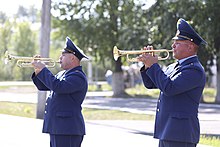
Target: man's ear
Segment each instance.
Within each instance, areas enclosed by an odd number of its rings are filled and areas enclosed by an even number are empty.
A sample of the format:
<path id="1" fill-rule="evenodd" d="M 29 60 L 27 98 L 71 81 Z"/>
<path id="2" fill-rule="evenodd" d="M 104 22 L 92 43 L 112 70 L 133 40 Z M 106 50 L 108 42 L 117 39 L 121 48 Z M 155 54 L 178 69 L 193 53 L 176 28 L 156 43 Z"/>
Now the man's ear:
<path id="1" fill-rule="evenodd" d="M 197 51 L 197 45 L 193 44 L 195 43 L 190 43 L 192 44 L 189 44 L 189 51 L 193 53 L 196 53 Z"/>

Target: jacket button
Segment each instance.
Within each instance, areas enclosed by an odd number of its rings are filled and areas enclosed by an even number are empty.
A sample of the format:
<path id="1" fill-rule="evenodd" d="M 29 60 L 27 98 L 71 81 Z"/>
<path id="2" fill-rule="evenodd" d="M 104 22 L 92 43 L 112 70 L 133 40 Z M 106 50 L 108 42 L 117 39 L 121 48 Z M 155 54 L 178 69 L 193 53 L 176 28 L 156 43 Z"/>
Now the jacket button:
<path id="1" fill-rule="evenodd" d="M 161 110 L 158 108 L 157 111 L 158 112 Z"/>
<path id="2" fill-rule="evenodd" d="M 47 112 L 48 111 L 43 112 L 46 114 Z"/>

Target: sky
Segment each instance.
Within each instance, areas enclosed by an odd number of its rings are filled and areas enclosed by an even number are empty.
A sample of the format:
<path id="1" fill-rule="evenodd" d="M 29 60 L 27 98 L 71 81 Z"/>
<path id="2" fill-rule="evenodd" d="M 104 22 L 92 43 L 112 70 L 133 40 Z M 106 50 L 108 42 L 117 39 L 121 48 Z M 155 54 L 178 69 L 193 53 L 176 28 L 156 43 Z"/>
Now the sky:
<path id="1" fill-rule="evenodd" d="M 28 8 L 33 5 L 37 8 L 41 9 L 42 3 L 43 0 L 0 0 L 0 11 L 1 11 L 5 13 L 9 16 L 10 16 L 16 13 L 18 9 L 19 5 L 24 6 L 26 8 Z"/>

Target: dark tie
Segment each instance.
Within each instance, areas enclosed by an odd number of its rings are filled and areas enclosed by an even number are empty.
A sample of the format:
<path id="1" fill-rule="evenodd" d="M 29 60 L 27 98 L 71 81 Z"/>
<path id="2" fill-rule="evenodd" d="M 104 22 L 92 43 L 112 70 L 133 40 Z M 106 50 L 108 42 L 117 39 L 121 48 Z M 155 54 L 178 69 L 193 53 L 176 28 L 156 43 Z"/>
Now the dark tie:
<path id="1" fill-rule="evenodd" d="M 174 69 L 178 69 L 180 64 L 179 64 L 178 60 L 176 64 L 174 67 Z"/>

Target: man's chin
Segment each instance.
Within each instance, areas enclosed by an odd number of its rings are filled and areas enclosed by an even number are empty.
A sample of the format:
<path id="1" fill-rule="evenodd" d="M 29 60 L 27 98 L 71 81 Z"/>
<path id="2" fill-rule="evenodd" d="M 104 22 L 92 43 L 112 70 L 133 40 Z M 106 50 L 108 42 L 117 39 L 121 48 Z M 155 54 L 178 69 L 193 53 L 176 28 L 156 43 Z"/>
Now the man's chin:
<path id="1" fill-rule="evenodd" d="M 173 52 L 173 57 L 174 59 L 178 59 L 177 55 Z"/>

